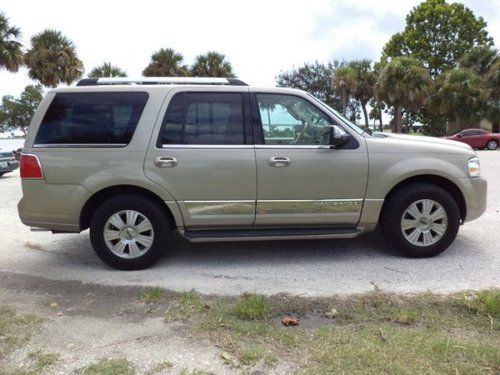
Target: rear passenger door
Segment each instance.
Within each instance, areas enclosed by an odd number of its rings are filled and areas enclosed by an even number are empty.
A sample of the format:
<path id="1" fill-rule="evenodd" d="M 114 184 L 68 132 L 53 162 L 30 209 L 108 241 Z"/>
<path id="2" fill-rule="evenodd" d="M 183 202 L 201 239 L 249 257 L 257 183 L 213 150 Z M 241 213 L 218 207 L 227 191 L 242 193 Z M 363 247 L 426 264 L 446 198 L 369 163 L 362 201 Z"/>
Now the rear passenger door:
<path id="1" fill-rule="evenodd" d="M 195 88 L 188 90 L 184 88 L 171 91 L 160 114 L 145 162 L 145 172 L 147 177 L 164 187 L 175 199 L 183 215 L 186 227 L 197 227 L 244 226 L 253 224 L 255 212 L 256 188 L 256 165 L 248 116 L 249 100 L 247 88 L 234 88 L 224 91 L 209 91 Z"/>

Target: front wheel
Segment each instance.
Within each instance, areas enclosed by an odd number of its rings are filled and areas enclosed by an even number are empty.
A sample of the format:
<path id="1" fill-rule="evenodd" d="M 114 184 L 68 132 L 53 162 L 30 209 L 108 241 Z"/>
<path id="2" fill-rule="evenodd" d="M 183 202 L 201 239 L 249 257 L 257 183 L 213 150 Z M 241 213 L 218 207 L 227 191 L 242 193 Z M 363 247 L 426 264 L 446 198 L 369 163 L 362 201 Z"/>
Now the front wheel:
<path id="1" fill-rule="evenodd" d="M 487 143 L 486 148 L 489 150 L 496 150 L 498 146 L 498 142 L 495 140 L 489 140 Z"/>
<path id="2" fill-rule="evenodd" d="M 112 267 L 123 270 L 135 270 L 147 268 L 157 261 L 166 248 L 170 234 L 170 227 L 167 216 L 164 211 L 148 198 L 139 195 L 123 194 L 108 199 L 96 210 L 92 218 L 90 228 L 90 239 L 96 254 L 107 264 Z"/>
<path id="3" fill-rule="evenodd" d="M 384 237 L 395 250 L 409 257 L 430 257 L 439 254 L 448 248 L 457 236 L 460 220 L 460 213 L 456 202 L 446 191 L 435 185 L 420 183 L 403 187 L 388 199 L 381 215 L 381 229 Z"/>

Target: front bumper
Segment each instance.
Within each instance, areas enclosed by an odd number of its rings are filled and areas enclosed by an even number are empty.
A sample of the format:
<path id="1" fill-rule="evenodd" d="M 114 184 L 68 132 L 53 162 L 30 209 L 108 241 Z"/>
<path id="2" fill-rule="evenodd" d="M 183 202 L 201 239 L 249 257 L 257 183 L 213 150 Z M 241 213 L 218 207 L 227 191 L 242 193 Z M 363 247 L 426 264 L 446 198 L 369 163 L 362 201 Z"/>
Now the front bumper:
<path id="1" fill-rule="evenodd" d="M 467 178 L 461 179 L 466 206 L 466 215 L 465 222 L 469 222 L 478 218 L 485 212 L 487 203 L 487 181 L 480 177 L 476 178 Z"/>

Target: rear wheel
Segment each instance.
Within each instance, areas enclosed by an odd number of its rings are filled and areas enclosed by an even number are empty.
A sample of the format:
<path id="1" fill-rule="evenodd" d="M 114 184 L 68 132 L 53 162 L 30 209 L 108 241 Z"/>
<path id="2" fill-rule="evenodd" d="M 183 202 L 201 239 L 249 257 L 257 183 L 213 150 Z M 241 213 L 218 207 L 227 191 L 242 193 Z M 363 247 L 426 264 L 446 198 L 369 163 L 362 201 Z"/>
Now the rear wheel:
<path id="1" fill-rule="evenodd" d="M 447 249 L 456 237 L 460 223 L 460 214 L 457 204 L 450 194 L 435 185 L 419 183 L 403 187 L 393 195 L 387 201 L 381 216 L 381 229 L 384 237 L 395 250 L 409 257 L 429 257 L 437 255 Z"/>
<path id="2" fill-rule="evenodd" d="M 139 195 L 123 194 L 107 200 L 96 210 L 92 218 L 90 228 L 90 239 L 96 253 L 104 262 L 112 267 L 123 270 L 134 270 L 146 268 L 156 262 L 167 247 L 170 234 L 170 224 L 164 211 L 148 198 Z"/>
<path id="3" fill-rule="evenodd" d="M 490 150 L 496 150 L 498 146 L 498 142 L 495 140 L 489 140 L 487 143 L 486 148 Z"/>

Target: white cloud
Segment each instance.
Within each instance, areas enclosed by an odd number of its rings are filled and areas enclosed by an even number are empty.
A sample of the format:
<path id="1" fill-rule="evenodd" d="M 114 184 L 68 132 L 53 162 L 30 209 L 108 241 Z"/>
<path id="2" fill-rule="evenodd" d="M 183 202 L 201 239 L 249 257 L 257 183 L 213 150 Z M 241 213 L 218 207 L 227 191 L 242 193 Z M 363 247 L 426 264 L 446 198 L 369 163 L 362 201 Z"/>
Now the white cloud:
<path id="1" fill-rule="evenodd" d="M 401 0 L 397 1 L 381 0 L 375 2 L 370 0 L 346 1 L 313 0 L 305 1 L 271 1 L 257 0 L 244 2 L 227 0 L 167 2 L 153 1 L 134 2 L 93 0 L 77 3 L 65 0 L 38 1 L 8 0 L 2 3 L 0 10 L 5 12 L 13 24 L 20 27 L 23 33 L 23 43 L 29 46 L 29 37 L 47 28 L 53 28 L 61 31 L 74 42 L 87 71 L 105 61 L 110 61 L 124 69 L 131 76 L 139 76 L 155 50 L 164 47 L 171 47 L 183 53 L 188 63 L 192 62 L 196 55 L 212 49 L 226 54 L 240 78 L 256 85 L 274 85 L 274 77 L 282 70 L 286 70 L 307 61 L 335 59 L 368 58 L 377 59 L 383 46 L 391 34 L 402 29 L 404 25 L 404 17 L 419 1 Z M 488 21 L 490 34 L 500 41 L 499 2 L 467 1 L 468 6 Z M 0 95 L 12 94 L 17 95 L 29 81 L 25 69 L 16 74 L 0 71 Z"/>

